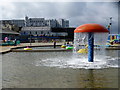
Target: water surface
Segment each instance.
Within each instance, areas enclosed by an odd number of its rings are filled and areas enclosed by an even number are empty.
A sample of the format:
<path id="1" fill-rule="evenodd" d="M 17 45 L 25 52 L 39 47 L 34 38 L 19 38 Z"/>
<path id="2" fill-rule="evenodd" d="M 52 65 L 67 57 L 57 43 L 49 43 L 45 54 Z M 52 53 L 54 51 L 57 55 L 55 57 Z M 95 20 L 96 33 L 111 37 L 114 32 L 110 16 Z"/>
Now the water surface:
<path id="1" fill-rule="evenodd" d="M 3 84 L 3 88 L 117 88 L 118 86 L 118 62 L 119 60 L 118 55 L 118 51 L 116 50 L 109 50 L 105 52 L 105 58 L 96 58 L 94 63 L 88 63 L 86 59 L 82 57 L 78 54 L 74 54 L 73 52 L 28 52 L 19 52 L 15 53 L 15 52 L 8 53 L 3 55 L 2 60 L 2 67 L 3 71 L 2 76 L 3 74 L 2 80 Z"/>

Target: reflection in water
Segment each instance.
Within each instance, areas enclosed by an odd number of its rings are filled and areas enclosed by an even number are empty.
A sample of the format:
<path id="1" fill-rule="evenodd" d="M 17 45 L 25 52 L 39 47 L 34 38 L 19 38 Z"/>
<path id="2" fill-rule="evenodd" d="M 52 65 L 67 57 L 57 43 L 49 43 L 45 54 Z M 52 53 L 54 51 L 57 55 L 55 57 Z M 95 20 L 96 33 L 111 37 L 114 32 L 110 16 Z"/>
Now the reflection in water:
<path id="1" fill-rule="evenodd" d="M 87 70 L 80 70 L 80 72 L 78 78 L 77 77 L 79 84 L 79 86 L 83 86 L 85 88 L 109 88 L 110 87 L 115 88 L 116 87 L 117 89 L 118 85 L 118 69 L 104 69 L 98 70 L 91 69 Z"/>
<path id="2" fill-rule="evenodd" d="M 93 69 L 89 69 L 91 70 L 85 70 L 79 77 L 80 81 L 80 85 L 83 85 L 84 88 L 94 88 L 95 87 L 94 80 L 94 73 Z M 81 79 L 81 77 L 82 77 L 82 78 Z"/>
<path id="3" fill-rule="evenodd" d="M 90 87 L 94 88 L 94 76 L 92 68 L 91 70 L 88 70 L 88 82 L 87 86 Z"/>

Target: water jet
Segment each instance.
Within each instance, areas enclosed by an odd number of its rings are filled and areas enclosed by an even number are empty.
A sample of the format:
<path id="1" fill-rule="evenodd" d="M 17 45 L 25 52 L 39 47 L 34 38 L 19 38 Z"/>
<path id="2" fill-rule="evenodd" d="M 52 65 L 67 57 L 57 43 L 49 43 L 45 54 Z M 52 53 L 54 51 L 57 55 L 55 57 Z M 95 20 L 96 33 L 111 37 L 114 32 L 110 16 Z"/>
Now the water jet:
<path id="1" fill-rule="evenodd" d="M 80 49 L 79 46 L 83 46 L 84 47 L 86 45 L 88 45 L 88 60 L 89 62 L 93 62 L 94 60 L 94 46 L 97 45 L 102 45 L 106 44 L 107 37 L 109 32 L 104 26 L 97 24 L 93 23 L 91 24 L 85 24 L 78 27 L 74 30 L 74 44 L 75 50 L 76 50 Z M 83 50 L 84 50 L 86 49 L 81 49 Z M 105 42 L 102 42 L 103 41 Z"/>

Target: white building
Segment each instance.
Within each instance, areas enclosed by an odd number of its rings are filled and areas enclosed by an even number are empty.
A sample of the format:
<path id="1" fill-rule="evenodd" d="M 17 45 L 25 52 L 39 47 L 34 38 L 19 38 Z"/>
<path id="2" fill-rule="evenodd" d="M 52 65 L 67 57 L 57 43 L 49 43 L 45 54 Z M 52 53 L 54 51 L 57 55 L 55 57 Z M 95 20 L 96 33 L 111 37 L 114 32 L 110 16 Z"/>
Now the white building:
<path id="1" fill-rule="evenodd" d="M 46 35 L 50 33 L 51 28 L 49 27 L 24 27 L 21 29 L 21 33 L 27 35 L 31 35 L 29 34 L 34 35 Z"/>
<path id="2" fill-rule="evenodd" d="M 30 26 L 35 27 L 45 27 L 49 26 L 47 27 L 60 28 L 58 27 L 63 28 L 68 28 L 69 26 L 69 20 L 61 19 L 55 20 L 57 19 L 50 19 L 46 20 L 43 18 L 29 18 L 27 15 L 25 18 L 25 26 L 30 27 Z"/>
<path id="3" fill-rule="evenodd" d="M 25 25 L 25 24 L 24 20 L 0 20 L 0 23 L 5 24 L 10 24 L 17 25 L 19 27 L 24 27 Z"/>
<path id="4" fill-rule="evenodd" d="M 42 35 L 47 36 L 67 36 L 68 34 L 64 32 L 58 32 L 60 33 L 56 32 L 51 32 L 51 27 L 22 27 L 21 31 L 21 35 L 27 35 L 40 36 Z"/>
<path id="5" fill-rule="evenodd" d="M 47 26 L 55 28 L 53 27 L 57 27 L 57 20 L 53 19 L 48 19 L 50 20 L 45 20 Z"/>
<path id="6" fill-rule="evenodd" d="M 57 27 L 65 28 L 69 27 L 69 21 L 64 19 L 58 19 L 57 22 Z"/>
<path id="7" fill-rule="evenodd" d="M 38 18 L 30 18 L 27 16 L 26 16 L 24 21 L 24 19 L 22 20 L 0 20 L 0 23 L 1 21 L 4 25 L 4 23 L 7 24 L 13 24 L 18 26 L 19 27 L 45 27 L 60 28 L 68 28 L 69 26 L 69 20 L 61 19 L 56 20 L 58 19 L 52 19 Z"/>
<path id="8" fill-rule="evenodd" d="M 42 27 L 46 26 L 46 23 L 44 18 L 28 18 L 26 15 L 25 20 L 25 26 L 30 27 L 30 26 L 35 27 Z"/>
<path id="9" fill-rule="evenodd" d="M 11 24 L 17 25 L 19 27 L 24 27 L 25 25 L 25 24 L 24 20 L 10 20 Z"/>

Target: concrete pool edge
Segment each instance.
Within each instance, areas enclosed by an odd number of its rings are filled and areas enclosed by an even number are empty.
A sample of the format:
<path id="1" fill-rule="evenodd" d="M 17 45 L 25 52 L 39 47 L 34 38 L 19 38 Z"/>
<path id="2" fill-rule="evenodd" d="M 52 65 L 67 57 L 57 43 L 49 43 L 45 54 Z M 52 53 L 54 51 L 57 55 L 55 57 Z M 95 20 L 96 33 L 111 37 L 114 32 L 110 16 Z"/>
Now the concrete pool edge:
<path id="1" fill-rule="evenodd" d="M 72 51 L 70 50 L 62 49 L 58 49 L 54 50 L 52 49 L 40 50 L 17 50 L 13 49 L 12 52 L 56 52 L 60 51 L 58 52 L 63 51 Z"/>
<path id="2" fill-rule="evenodd" d="M 73 50 L 61 49 L 62 48 L 58 49 L 54 50 L 56 49 L 46 49 L 32 50 L 18 50 L 16 49 L 27 47 L 25 46 L 13 46 L 15 47 L 10 47 L 6 50 L 1 51 L 0 54 L 3 54 L 11 52 L 51 52 L 64 51 L 71 51 Z M 116 46 L 118 47 L 107 47 L 104 49 L 109 50 L 120 50 L 120 46 Z M 32 45 L 34 46 L 29 46 L 32 47 L 53 47 L 53 45 Z M 62 46 L 60 45 L 55 45 L 58 46 Z M 98 48 L 93 48 L 96 49 L 100 49 Z"/>
<path id="3" fill-rule="evenodd" d="M 17 46 L 15 47 L 10 47 L 6 50 L 0 52 L 0 54 L 4 54 L 10 52 L 49 52 L 62 51 L 70 51 L 72 50 L 62 49 L 55 49 L 57 50 L 53 49 L 46 49 L 32 50 L 16 50 L 20 48 L 25 48 L 27 46 Z M 49 47 L 47 46 L 52 47 L 54 46 L 52 45 L 41 45 L 37 46 L 39 45 L 35 45 L 33 46 L 29 46 L 32 47 Z M 55 45 L 58 46 L 62 46 L 60 45 Z"/>

